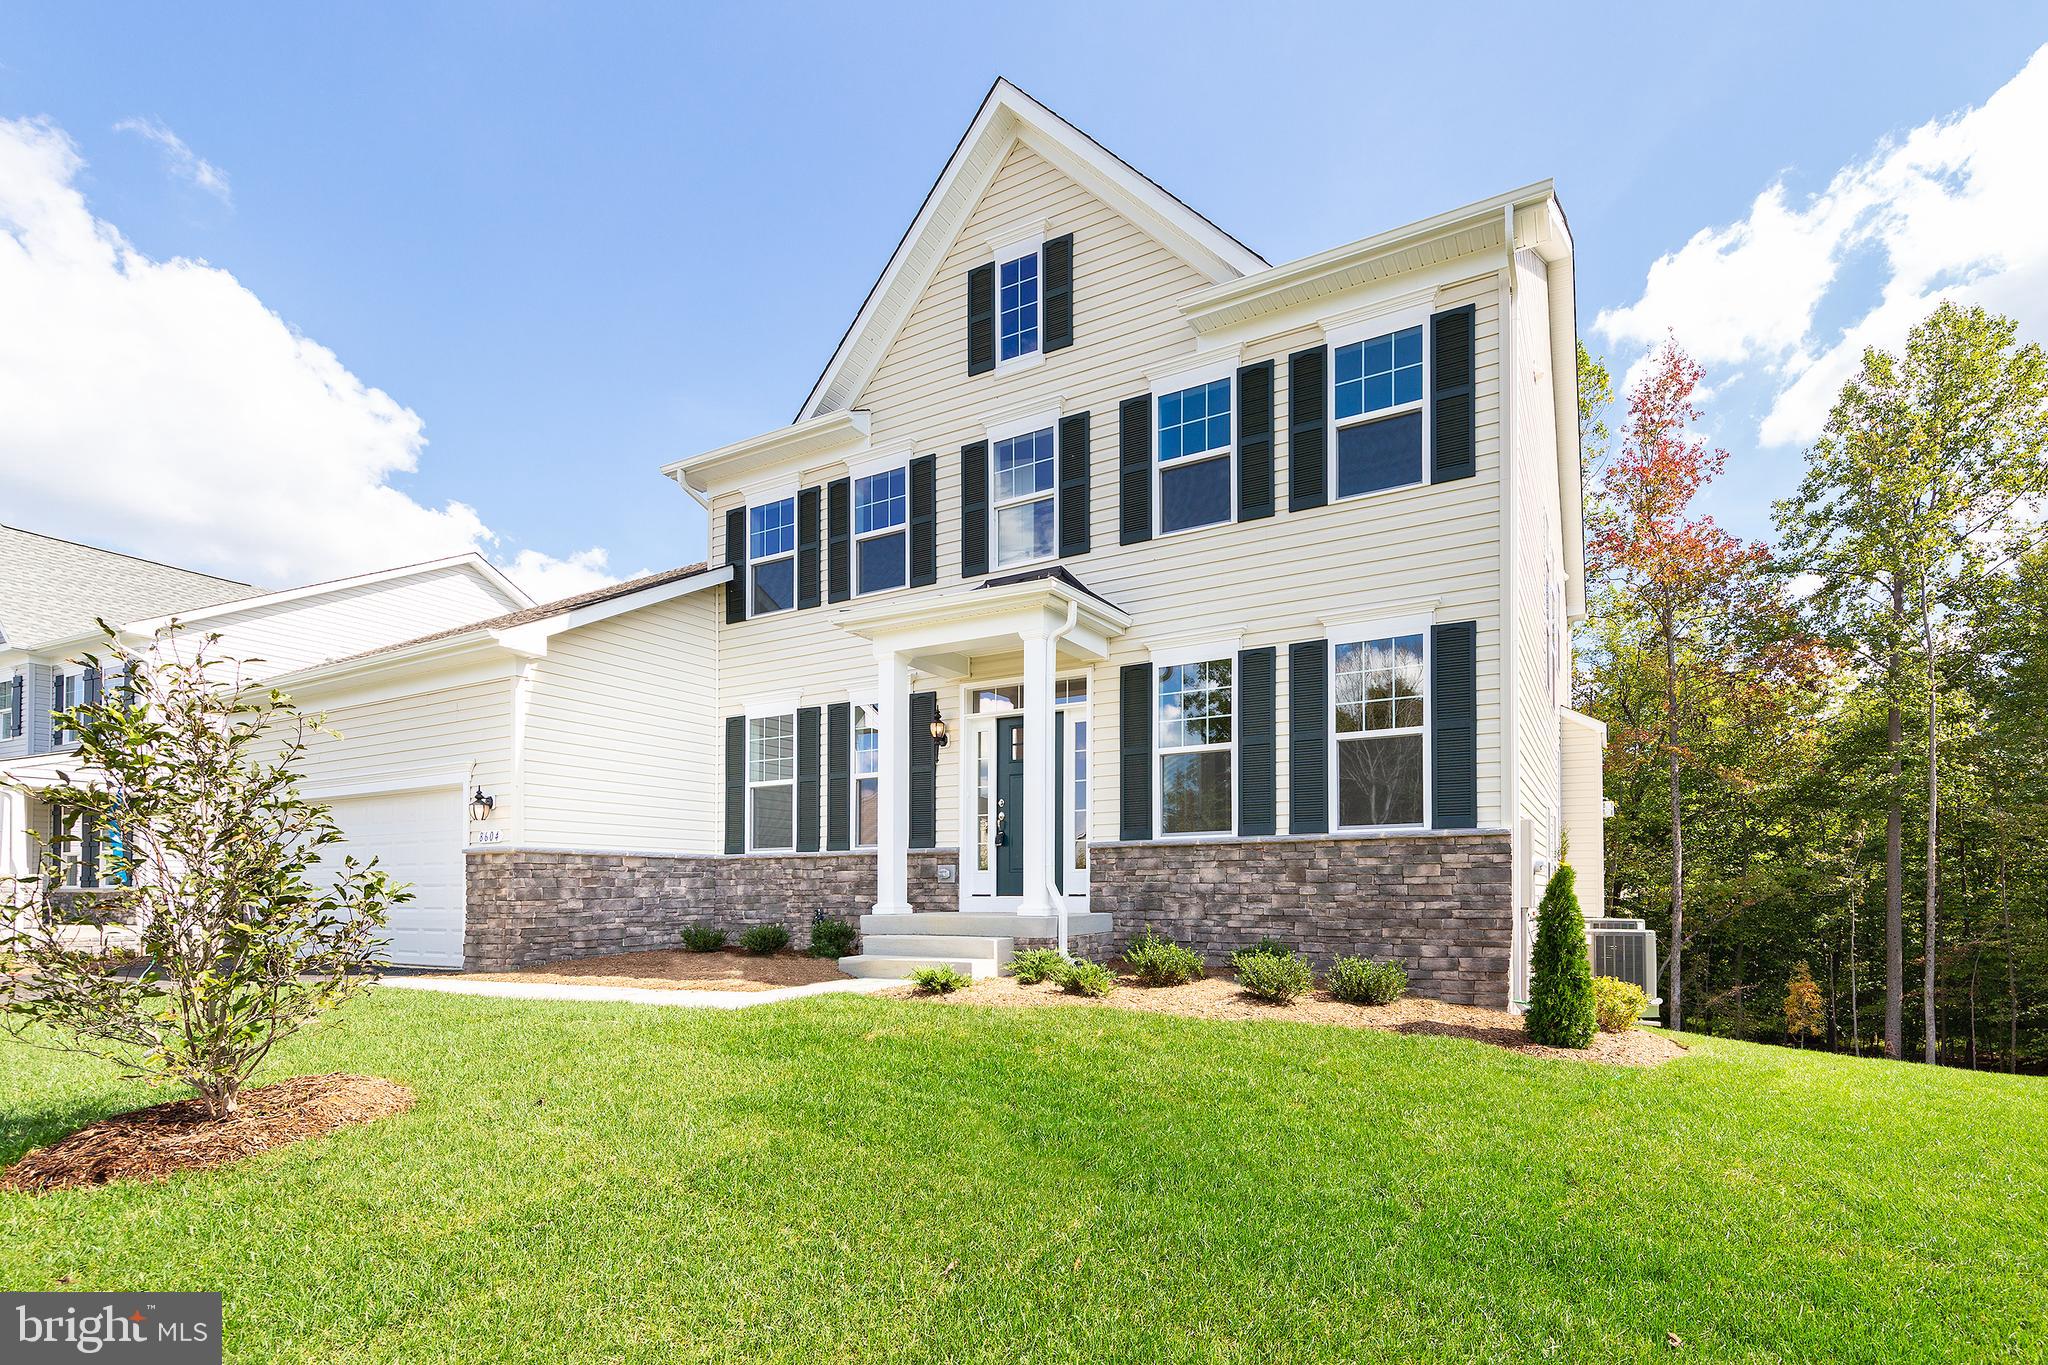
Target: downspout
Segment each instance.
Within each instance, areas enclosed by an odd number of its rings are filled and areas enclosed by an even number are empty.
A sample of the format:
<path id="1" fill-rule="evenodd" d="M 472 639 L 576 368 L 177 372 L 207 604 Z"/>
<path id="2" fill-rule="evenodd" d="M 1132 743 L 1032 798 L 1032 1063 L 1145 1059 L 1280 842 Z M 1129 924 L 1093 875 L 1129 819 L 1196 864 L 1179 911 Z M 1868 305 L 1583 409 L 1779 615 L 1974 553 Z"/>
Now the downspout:
<path id="1" fill-rule="evenodd" d="M 1053 866 L 1049 880 L 1058 892 L 1057 933 L 1057 948 L 1062 957 L 1067 956 L 1068 940 L 1068 896 L 1057 874 L 1057 860 L 1064 855 L 1061 849 L 1055 847 L 1051 849 Z M 1066 622 L 1051 632 L 1048 638 L 1049 659 L 1056 682 L 1057 672 L 1057 644 L 1073 631 L 1078 621 L 1078 600 L 1069 600 Z M 1053 794 L 1056 812 L 1066 793 L 1056 790 Z M 1058 728 L 1055 721 L 1054 734 L 1049 737 L 1056 745 L 1059 739 Z"/>

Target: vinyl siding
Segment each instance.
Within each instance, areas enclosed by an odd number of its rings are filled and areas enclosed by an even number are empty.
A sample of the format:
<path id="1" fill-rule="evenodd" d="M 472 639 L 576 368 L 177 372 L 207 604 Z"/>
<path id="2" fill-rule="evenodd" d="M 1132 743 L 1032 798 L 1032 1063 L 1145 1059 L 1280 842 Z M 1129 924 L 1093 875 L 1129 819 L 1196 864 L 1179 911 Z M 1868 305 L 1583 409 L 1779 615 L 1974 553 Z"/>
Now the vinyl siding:
<path id="1" fill-rule="evenodd" d="M 1577 893 L 1583 914 L 1593 918 L 1604 914 L 1604 808 L 1603 767 L 1604 737 L 1599 727 L 1576 717 L 1572 712 L 1560 710 L 1555 723 L 1559 733 L 1562 768 L 1560 773 L 1562 821 L 1569 843 L 1565 858 L 1575 868 Z"/>
<path id="2" fill-rule="evenodd" d="M 496 826 L 517 818 L 517 797 L 512 788 L 510 675 L 440 684 L 426 676 L 400 693 L 354 702 L 344 695 L 328 703 L 311 693 L 299 700 L 307 710 L 323 710 L 334 735 L 314 734 L 298 767 L 303 790 L 316 797 L 334 787 L 360 788 L 367 792 L 386 784 L 396 789 L 421 779 L 468 773 L 468 783 L 493 794 L 499 802 L 491 823 Z"/>
<path id="3" fill-rule="evenodd" d="M 451 566 L 420 574 L 223 614 L 203 622 L 204 631 L 221 635 L 220 656 L 262 662 L 244 671 L 251 681 L 352 655 L 498 615 L 522 606 L 467 568 Z"/>
<path id="4" fill-rule="evenodd" d="M 1516 507 L 1516 549 L 1510 608 L 1516 613 L 1514 695 L 1516 699 L 1519 784 L 1517 815 L 1530 823 L 1532 860 L 1554 861 L 1561 834 L 1559 708 L 1569 697 L 1563 597 L 1564 572 L 1549 353 L 1548 291 L 1544 264 L 1534 251 L 1517 253 L 1518 283 L 1514 301 L 1515 329 L 1512 351 L 1520 384 L 1514 403 L 1513 459 L 1509 481 Z"/>

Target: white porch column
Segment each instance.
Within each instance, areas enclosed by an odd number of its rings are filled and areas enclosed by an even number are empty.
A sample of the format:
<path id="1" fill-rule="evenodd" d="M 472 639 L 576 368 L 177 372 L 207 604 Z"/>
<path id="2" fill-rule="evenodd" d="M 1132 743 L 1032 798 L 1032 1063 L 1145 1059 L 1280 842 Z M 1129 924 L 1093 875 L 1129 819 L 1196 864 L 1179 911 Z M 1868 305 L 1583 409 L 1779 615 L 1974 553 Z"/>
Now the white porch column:
<path id="1" fill-rule="evenodd" d="M 880 644 L 874 649 L 878 666 L 877 695 L 879 706 L 878 764 L 877 895 L 873 912 L 877 914 L 908 914 L 911 910 L 907 895 L 908 828 L 909 665 L 905 656 Z"/>
<path id="2" fill-rule="evenodd" d="M 1052 854 L 1055 792 L 1052 777 L 1054 742 L 1054 648 L 1049 629 L 1043 625 L 1023 635 L 1024 735 L 1022 885 L 1022 914 L 1051 914 L 1055 910 L 1052 877 Z"/>
<path id="3" fill-rule="evenodd" d="M 26 900 L 26 891 L 12 879 L 25 878 L 32 865 L 28 836 L 27 797 L 22 791 L 0 787 L 0 916 L 10 916 L 17 906 Z"/>

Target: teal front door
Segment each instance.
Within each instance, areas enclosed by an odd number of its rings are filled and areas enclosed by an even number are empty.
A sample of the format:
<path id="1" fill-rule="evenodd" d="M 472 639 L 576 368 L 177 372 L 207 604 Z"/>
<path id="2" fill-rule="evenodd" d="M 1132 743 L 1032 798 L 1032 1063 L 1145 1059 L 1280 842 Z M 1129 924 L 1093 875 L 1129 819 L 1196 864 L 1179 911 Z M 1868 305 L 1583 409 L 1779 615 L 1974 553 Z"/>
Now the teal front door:
<path id="1" fill-rule="evenodd" d="M 993 841 L 994 849 L 995 893 L 999 896 L 1022 896 L 1023 812 L 1023 719 L 1015 716 L 998 719 L 996 723 L 994 786 L 995 808 Z"/>

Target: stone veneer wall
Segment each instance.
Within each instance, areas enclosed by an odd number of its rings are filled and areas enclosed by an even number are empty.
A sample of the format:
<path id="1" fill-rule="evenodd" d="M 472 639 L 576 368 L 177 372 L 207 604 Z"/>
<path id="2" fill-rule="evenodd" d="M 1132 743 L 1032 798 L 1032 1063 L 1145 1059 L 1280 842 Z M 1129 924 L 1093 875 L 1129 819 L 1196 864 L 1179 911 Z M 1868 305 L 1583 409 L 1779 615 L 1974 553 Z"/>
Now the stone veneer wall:
<path id="1" fill-rule="evenodd" d="M 1147 926 L 1194 949 L 1215 964 L 1267 935 L 1287 941 L 1323 966 L 1338 953 L 1397 959 L 1407 968 L 1412 991 L 1435 999 L 1501 1008 L 1508 1003 L 1513 931 L 1511 841 L 1506 831 L 1359 836 L 1283 836 L 1220 841 L 1107 843 L 1091 846 L 1091 909 L 1114 914 L 1114 942 L 1118 951 Z"/>
<path id="2" fill-rule="evenodd" d="M 492 971 L 611 953 L 676 948 L 684 927 L 701 924 L 726 929 L 735 939 L 744 928 L 766 923 L 783 923 L 799 948 L 807 943 L 812 915 L 820 910 L 853 921 L 873 907 L 876 862 L 873 852 L 738 856 L 676 855 L 482 848 L 467 849 L 465 965 L 471 971 Z M 940 870 L 957 866 L 957 853 L 951 848 L 910 853 L 909 895 L 914 911 L 956 910 L 956 884 L 940 880 Z"/>

